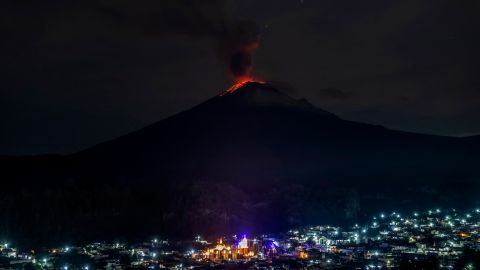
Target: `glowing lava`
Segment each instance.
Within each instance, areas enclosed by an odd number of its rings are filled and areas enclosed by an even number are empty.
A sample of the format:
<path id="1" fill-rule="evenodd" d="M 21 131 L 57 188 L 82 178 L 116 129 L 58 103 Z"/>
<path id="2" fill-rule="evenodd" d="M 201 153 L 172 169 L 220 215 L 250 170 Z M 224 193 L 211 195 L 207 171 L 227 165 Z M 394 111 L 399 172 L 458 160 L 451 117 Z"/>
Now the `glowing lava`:
<path id="1" fill-rule="evenodd" d="M 264 83 L 266 82 L 255 79 L 252 77 L 244 77 L 237 79 L 235 83 L 221 94 L 223 95 L 235 92 L 237 90 L 243 86 L 247 83 L 251 82 L 260 83 Z"/>

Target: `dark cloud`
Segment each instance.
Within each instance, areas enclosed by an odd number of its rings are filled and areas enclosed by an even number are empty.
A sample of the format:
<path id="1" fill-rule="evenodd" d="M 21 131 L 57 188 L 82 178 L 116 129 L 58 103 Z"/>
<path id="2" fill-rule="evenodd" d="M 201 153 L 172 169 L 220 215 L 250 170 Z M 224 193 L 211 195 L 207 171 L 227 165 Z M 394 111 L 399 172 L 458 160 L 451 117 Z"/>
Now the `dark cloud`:
<path id="1" fill-rule="evenodd" d="M 184 35 L 192 37 L 210 39 L 227 66 L 229 74 L 236 78 L 250 75 L 252 68 L 252 57 L 259 40 L 260 31 L 255 22 L 239 19 L 235 13 L 234 2 L 230 0 L 174 0 L 154 1 L 140 1 L 137 8 L 132 9 L 132 1 L 115 1 L 105 2 L 96 9 L 108 15 L 118 23 L 128 27 L 136 26 L 142 28 L 148 33 L 155 35 Z"/>
<path id="2" fill-rule="evenodd" d="M 160 1 L 144 0 L 135 3 L 125 0 L 115 1 L 111 0 L 99 1 L 86 1 L 78 2 L 45 1 L 38 3 L 8 2 L 3 14 L 6 26 L 3 35 L 11 46 L 24 45 L 37 46 L 44 42 L 56 43 L 81 41 L 89 41 L 93 37 L 107 40 L 112 34 L 105 31 L 111 30 L 122 32 L 135 32 L 140 35 L 150 35 L 165 38 L 180 36 L 209 40 L 228 69 L 227 74 L 237 77 L 248 76 L 252 68 L 252 57 L 258 43 L 260 32 L 255 22 L 239 19 L 235 11 L 235 3 L 230 0 L 164 0 Z"/>

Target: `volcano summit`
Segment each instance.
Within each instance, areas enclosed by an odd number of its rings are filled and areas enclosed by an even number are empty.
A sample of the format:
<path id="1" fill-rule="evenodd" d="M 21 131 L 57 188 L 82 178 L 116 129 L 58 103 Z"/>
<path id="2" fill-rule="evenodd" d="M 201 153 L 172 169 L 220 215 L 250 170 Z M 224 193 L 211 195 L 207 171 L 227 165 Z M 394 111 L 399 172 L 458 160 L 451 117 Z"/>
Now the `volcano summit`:
<path id="1" fill-rule="evenodd" d="M 447 203 L 460 207 L 471 207 L 478 199 L 480 171 L 480 141 L 478 137 L 457 138 L 418 134 L 392 130 L 383 127 L 344 120 L 331 113 L 318 108 L 303 99 L 297 100 L 285 94 L 269 83 L 247 82 L 235 91 L 214 97 L 197 106 L 134 132 L 71 155 L 21 158 L 3 157 L 3 175 L 18 184 L 2 193 L 7 197 L 4 207 L 10 211 L 0 213 L 4 228 L 16 228 L 9 233 L 25 237 L 33 234 L 47 236 L 52 233 L 62 237 L 74 235 L 88 228 L 90 235 L 83 238 L 111 235 L 131 235 L 133 231 L 146 235 L 159 231 L 168 236 L 192 236 L 198 233 L 210 235 L 242 231 L 256 232 L 281 230 L 291 226 L 320 222 L 339 222 L 359 220 L 380 209 L 424 207 Z M 20 216 L 13 216 L 18 200 L 32 200 Z M 40 218 L 36 219 L 28 214 L 45 208 L 50 209 Z M 50 224 L 63 224 L 54 228 Z M 23 197 L 25 190 L 29 196 Z"/>

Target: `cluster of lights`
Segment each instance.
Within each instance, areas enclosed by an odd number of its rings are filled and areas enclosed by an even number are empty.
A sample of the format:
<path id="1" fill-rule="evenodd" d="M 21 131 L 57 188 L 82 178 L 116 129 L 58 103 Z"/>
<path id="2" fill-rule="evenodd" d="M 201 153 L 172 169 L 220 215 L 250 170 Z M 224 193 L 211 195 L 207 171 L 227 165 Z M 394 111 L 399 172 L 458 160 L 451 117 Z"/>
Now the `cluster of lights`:
<path id="1" fill-rule="evenodd" d="M 269 249 L 281 252 L 288 251 L 291 257 L 295 249 L 297 258 L 304 260 L 309 258 L 312 263 L 319 263 L 307 253 L 312 245 L 323 246 L 325 252 L 337 253 L 342 246 L 357 246 L 364 241 L 369 241 L 369 256 L 375 260 L 388 257 L 388 252 L 379 248 L 382 243 L 391 240 L 395 241 L 400 240 L 410 243 L 416 243 L 412 249 L 408 245 L 409 253 L 422 254 L 422 252 L 432 252 L 430 247 L 426 247 L 422 239 L 425 239 L 425 234 L 431 234 L 442 241 L 442 245 L 433 252 L 458 256 L 462 241 L 476 241 L 480 236 L 479 228 L 480 208 L 462 215 L 454 210 L 444 210 L 437 208 L 421 212 L 413 211 L 411 215 L 403 215 L 398 212 L 384 212 L 372 217 L 372 221 L 368 222 L 366 226 L 356 224 L 344 230 L 338 227 L 323 226 L 307 227 L 296 230 L 291 230 L 287 233 L 288 238 L 278 241 L 273 237 L 266 240 L 266 236 L 262 236 L 261 240 L 253 239 L 247 239 L 246 235 L 239 239 L 235 238 L 227 245 L 220 240 L 218 244 L 212 248 L 195 250 L 191 249 L 182 254 L 191 258 L 204 258 L 211 259 L 214 255 L 220 259 L 235 260 L 234 253 L 240 257 L 251 259 L 255 257 L 257 259 L 269 256 Z M 131 248 L 131 256 L 137 255 L 144 266 L 150 263 L 159 263 L 158 254 L 168 254 L 164 251 L 156 250 L 158 244 L 165 243 L 154 237 L 146 244 L 155 251 Z M 51 251 L 56 256 L 69 252 L 86 251 L 82 248 L 65 246 Z M 47 267 L 49 259 L 44 258 L 36 262 L 34 256 L 18 255 L 19 258 L 30 260 L 43 268 Z M 377 265 L 377 260 L 372 264 L 365 265 L 365 269 L 376 269 L 391 265 L 391 261 L 384 261 L 385 265 Z M 125 249 L 126 245 L 117 242 L 112 245 L 108 244 L 107 249 Z M 261 250 L 253 251 L 249 248 L 263 241 L 264 245 Z M 198 236 L 193 239 L 198 244 L 206 245 L 210 244 Z M 0 245 L 0 250 L 9 249 L 9 244 L 5 242 Z M 66 270 L 74 267 L 69 263 L 60 268 Z M 89 270 L 89 266 L 85 265 L 79 269 Z M 332 263 L 332 259 L 327 259 L 322 262 Z M 467 266 L 466 269 L 474 269 Z"/>

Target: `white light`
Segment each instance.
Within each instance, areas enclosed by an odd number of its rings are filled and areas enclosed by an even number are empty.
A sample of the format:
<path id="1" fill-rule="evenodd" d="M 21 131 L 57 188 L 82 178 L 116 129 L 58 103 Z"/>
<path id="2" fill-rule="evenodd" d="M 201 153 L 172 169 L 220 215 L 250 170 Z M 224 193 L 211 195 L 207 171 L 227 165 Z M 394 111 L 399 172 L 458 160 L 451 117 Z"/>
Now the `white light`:
<path id="1" fill-rule="evenodd" d="M 385 215 L 383 214 L 380 215 L 381 218 L 385 218 Z"/>

